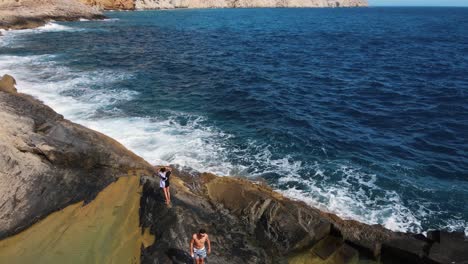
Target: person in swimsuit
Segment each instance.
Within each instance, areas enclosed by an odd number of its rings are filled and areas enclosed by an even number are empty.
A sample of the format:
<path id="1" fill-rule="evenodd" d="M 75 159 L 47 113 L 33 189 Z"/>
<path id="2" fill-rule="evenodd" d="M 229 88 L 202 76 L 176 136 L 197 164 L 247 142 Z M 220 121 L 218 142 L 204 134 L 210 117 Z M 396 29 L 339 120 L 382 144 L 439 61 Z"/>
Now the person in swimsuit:
<path id="1" fill-rule="evenodd" d="M 169 177 L 171 173 L 171 168 L 169 167 L 161 167 L 157 173 L 160 178 L 160 188 L 162 188 L 164 192 L 165 198 L 165 203 L 169 205 L 171 200 L 170 199 L 170 191 L 169 187 L 170 185 L 169 181 Z"/>
<path id="2" fill-rule="evenodd" d="M 208 256 L 206 255 L 211 253 L 211 244 L 208 235 L 204 229 L 200 229 L 198 233 L 197 234 L 193 234 L 190 244 L 190 252 L 192 257 L 195 258 L 196 264 L 204 264 L 204 259 Z M 205 243 L 207 243 L 207 251 L 205 248 Z"/>

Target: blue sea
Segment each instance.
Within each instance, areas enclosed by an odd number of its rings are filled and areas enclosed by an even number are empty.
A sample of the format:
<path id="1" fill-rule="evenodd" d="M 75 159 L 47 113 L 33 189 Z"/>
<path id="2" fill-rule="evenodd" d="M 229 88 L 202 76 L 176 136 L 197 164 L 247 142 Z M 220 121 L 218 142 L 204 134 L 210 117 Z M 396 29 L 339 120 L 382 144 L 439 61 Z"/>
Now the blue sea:
<path id="1" fill-rule="evenodd" d="M 154 164 L 175 164 L 189 171 L 206 171 L 228 176 L 241 176 L 256 180 L 263 178 L 274 188 L 288 196 L 348 218 L 401 231 L 423 232 L 433 229 L 468 231 L 468 8 L 356 8 L 350 9 L 197 9 L 107 13 L 108 19 L 101 21 L 54 22 L 38 29 L 6 32 L 0 39 L 0 74 L 8 73 L 17 78 L 19 91 L 34 95 L 71 120 L 105 133 Z"/>

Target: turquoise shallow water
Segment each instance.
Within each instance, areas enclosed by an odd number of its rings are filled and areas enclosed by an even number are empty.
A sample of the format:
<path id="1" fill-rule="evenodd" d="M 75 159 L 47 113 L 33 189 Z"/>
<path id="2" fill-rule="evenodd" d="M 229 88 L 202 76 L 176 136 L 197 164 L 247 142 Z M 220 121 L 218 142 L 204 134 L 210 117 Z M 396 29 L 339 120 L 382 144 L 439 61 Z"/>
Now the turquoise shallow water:
<path id="1" fill-rule="evenodd" d="M 467 231 L 468 207 L 468 80 L 466 76 L 468 50 L 468 8 L 367 8 L 363 9 L 243 9 L 110 12 L 108 20 L 49 24 L 39 29 L 5 33 L 0 40 L 0 73 L 10 73 L 17 77 L 20 90 L 33 94 L 70 119 L 108 134 L 151 162 L 178 164 L 188 169 L 249 177 L 263 177 L 275 188 L 290 196 L 350 218 L 374 224 L 378 223 L 395 230 L 423 231 L 436 228 Z"/>

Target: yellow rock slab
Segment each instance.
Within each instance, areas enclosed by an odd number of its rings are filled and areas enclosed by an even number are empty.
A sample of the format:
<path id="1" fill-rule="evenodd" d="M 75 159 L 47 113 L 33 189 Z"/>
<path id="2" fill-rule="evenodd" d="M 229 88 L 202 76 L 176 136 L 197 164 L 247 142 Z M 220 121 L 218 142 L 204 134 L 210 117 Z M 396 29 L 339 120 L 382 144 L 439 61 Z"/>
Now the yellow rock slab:
<path id="1" fill-rule="evenodd" d="M 148 230 L 142 231 L 139 225 L 139 210 L 141 191 L 138 176 L 121 177 L 98 194 L 95 200 L 84 206 L 82 202 L 71 205 L 60 211 L 54 213 L 22 232 L 4 240 L 0 241 L 0 263 L 23 264 L 33 263 L 37 264 L 90 263 L 121 263 L 125 264 L 134 263 L 140 263 L 140 252 L 142 246 L 146 247 L 154 243 L 154 236 L 150 235 Z"/>

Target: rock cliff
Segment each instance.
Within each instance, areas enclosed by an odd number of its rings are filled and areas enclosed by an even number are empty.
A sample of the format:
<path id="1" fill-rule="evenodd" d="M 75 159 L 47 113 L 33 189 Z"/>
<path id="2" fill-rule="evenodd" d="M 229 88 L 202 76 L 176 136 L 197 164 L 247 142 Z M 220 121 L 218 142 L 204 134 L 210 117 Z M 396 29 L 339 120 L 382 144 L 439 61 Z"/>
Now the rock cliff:
<path id="1" fill-rule="evenodd" d="M 133 0 L 78 0 L 81 2 L 88 5 L 95 6 L 101 9 L 108 10 L 131 10 L 135 9 L 135 1 Z"/>
<path id="2" fill-rule="evenodd" d="M 68 121 L 45 105 L 28 95 L 16 93 L 14 85 L 16 81 L 10 76 L 6 75 L 0 81 L 0 238 L 16 233 L 36 222 L 50 213 L 82 200 L 89 201 L 95 198 L 98 192 L 121 176 L 126 175 L 128 170 L 134 168 L 150 168 L 149 164 L 139 157 L 129 151 L 116 141 L 104 135 Z"/>
<path id="3" fill-rule="evenodd" d="M 239 8 L 262 7 L 351 7 L 366 6 L 368 5 L 367 0 L 79 0 L 84 3 L 100 7 L 106 9 L 122 9 L 126 10 L 141 9 L 163 9 L 186 8 Z"/>
<path id="4" fill-rule="evenodd" d="M 263 184 L 236 178 L 220 177 L 210 174 L 192 174 L 174 169 L 171 179 L 172 205 L 166 207 L 157 179 L 152 177 L 153 167 L 115 141 L 99 133 L 68 121 L 38 100 L 16 91 L 14 77 L 4 76 L 0 81 L 0 236 L 5 239 L 0 241 L 0 262 L 17 263 L 193 263 L 188 253 L 190 235 L 201 228 L 208 229 L 212 242 L 213 252 L 207 263 L 280 263 L 303 264 L 386 263 L 466 263 L 468 259 L 468 241 L 463 233 L 429 232 L 427 236 L 394 232 L 379 226 L 372 226 L 338 217 L 311 207 L 302 202 L 288 199 Z"/>
<path id="5" fill-rule="evenodd" d="M 37 27 L 43 25 L 48 21 L 52 20 L 61 21 L 76 20 L 80 18 L 94 19 L 103 17 L 100 11 L 96 8 L 85 5 L 75 0 L 0 0 L 0 28 L 13 29 L 21 29 Z"/>
<path id="6" fill-rule="evenodd" d="M 367 0 L 340 0 L 336 1 L 324 0 L 135 0 L 135 7 L 138 9 L 160 9 L 183 8 L 233 8 L 268 7 L 348 7 L 367 6 Z"/>

